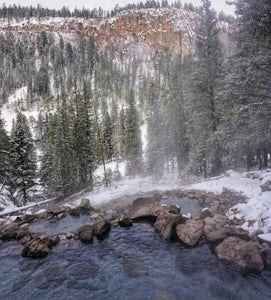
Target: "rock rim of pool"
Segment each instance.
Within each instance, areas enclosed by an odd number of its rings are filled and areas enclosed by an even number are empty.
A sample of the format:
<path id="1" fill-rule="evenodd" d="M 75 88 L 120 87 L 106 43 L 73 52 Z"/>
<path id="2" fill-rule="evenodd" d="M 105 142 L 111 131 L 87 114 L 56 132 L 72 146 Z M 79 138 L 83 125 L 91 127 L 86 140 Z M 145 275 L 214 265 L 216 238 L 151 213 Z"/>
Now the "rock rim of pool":
<path id="1" fill-rule="evenodd" d="M 0 239 L 4 241 L 16 240 L 23 245 L 22 256 L 36 258 L 42 258 L 49 254 L 54 246 L 62 239 L 72 240 L 78 239 L 86 243 L 91 243 L 93 238 L 101 239 L 106 237 L 112 226 L 129 227 L 136 221 L 150 222 L 154 228 L 164 239 L 178 241 L 188 247 L 195 247 L 207 243 L 213 248 L 218 257 L 225 261 L 254 272 L 260 272 L 265 268 L 269 270 L 271 265 L 271 249 L 266 242 L 270 242 L 270 234 L 251 236 L 237 224 L 233 220 L 229 220 L 225 215 L 226 209 L 240 201 L 240 196 L 225 190 L 224 195 L 215 195 L 197 191 L 191 191 L 173 190 L 175 191 L 155 192 L 154 196 L 139 197 L 121 207 L 118 203 L 114 206 L 96 210 L 91 206 L 87 199 L 83 199 L 78 207 L 72 208 L 63 206 L 50 208 L 41 215 L 27 215 L 19 217 L 13 222 L 0 225 Z M 69 215 L 76 219 L 82 214 L 89 216 L 90 223 L 84 229 L 84 235 L 80 229 L 60 235 L 51 236 L 45 233 L 34 233 L 29 230 L 29 224 L 36 222 L 49 222 L 60 221 Z M 178 198 L 185 197 L 199 201 L 202 209 L 192 213 L 192 218 L 187 218 L 182 212 L 182 208 L 169 201 L 171 197 Z M 231 255 L 226 255 L 227 251 Z"/>

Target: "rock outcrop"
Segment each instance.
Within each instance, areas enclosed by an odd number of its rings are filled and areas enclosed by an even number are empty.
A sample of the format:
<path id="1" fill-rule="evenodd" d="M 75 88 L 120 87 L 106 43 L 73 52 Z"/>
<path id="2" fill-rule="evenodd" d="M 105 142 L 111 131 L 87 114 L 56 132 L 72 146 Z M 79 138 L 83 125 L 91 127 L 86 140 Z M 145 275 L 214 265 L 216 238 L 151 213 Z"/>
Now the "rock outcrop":
<path id="1" fill-rule="evenodd" d="M 125 53 L 137 52 L 137 56 L 141 50 L 142 53 L 154 52 L 157 50 L 165 50 L 177 55 L 190 53 L 194 49 L 195 39 L 195 32 L 199 22 L 199 16 L 193 12 L 188 10 L 169 7 L 168 8 L 123 10 L 112 18 L 81 19 L 73 17 L 69 18 L 47 20 L 42 18 L 38 20 L 29 21 L 19 23 L 13 22 L 0 26 L 0 31 L 10 31 L 19 35 L 23 32 L 28 33 L 38 33 L 42 31 L 49 32 L 64 36 L 71 41 L 76 42 L 80 36 L 92 36 L 100 49 L 103 50 L 113 48 L 121 49 Z"/>
<path id="2" fill-rule="evenodd" d="M 258 272 L 262 271 L 264 267 L 263 261 L 261 256 L 260 247 L 258 243 L 250 241 L 245 241 L 236 237 L 228 237 L 220 244 L 216 247 L 215 251 L 219 258 L 224 260 L 235 264 L 241 267 Z"/>

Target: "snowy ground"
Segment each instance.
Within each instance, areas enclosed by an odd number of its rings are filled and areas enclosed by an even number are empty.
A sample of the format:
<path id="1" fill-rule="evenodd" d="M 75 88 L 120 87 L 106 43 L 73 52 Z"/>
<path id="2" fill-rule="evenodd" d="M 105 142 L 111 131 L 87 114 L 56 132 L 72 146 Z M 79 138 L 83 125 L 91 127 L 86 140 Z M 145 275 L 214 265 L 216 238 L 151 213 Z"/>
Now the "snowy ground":
<path id="1" fill-rule="evenodd" d="M 244 219 L 245 223 L 241 226 L 252 234 L 259 230 L 266 234 L 271 232 L 271 191 L 267 191 L 263 192 L 261 187 L 269 182 L 271 188 L 271 170 L 266 170 L 264 171 L 258 171 L 247 173 L 240 173 L 232 171 L 228 171 L 225 176 L 218 177 L 189 186 L 188 188 L 201 190 L 218 194 L 222 193 L 223 188 L 226 188 L 242 194 L 247 197 L 247 203 L 240 203 L 230 209 L 227 216 L 231 219 Z M 270 238 L 271 241 L 271 236 L 269 233 Z"/>
<path id="2" fill-rule="evenodd" d="M 161 179 L 159 183 L 155 183 L 151 177 L 140 177 L 130 178 L 125 175 L 125 170 L 126 162 L 118 162 L 120 163 L 114 161 L 106 165 L 106 170 L 111 169 L 113 173 L 117 170 L 119 171 L 122 178 L 117 181 L 113 181 L 111 185 L 106 189 L 103 184 L 94 188 L 94 191 L 82 195 L 86 198 L 90 199 L 91 203 L 95 208 L 103 204 L 111 201 L 118 198 L 135 194 L 145 193 L 149 191 L 158 190 L 171 190 L 180 187 L 179 180 L 174 180 L 170 174 L 165 174 L 165 176 Z M 101 165 L 95 172 L 96 179 L 100 181 L 102 180 L 104 171 Z M 80 203 L 80 199 L 77 200 L 70 203 L 75 206 Z"/>
<path id="3" fill-rule="evenodd" d="M 101 166 L 95 171 L 96 185 L 93 192 L 86 192 L 71 198 L 72 200 L 68 201 L 67 205 L 74 206 L 78 205 L 82 197 L 90 199 L 91 203 L 94 207 L 98 207 L 115 199 L 136 194 L 144 193 L 155 190 L 170 190 L 178 188 L 195 189 L 218 194 L 222 193 L 224 188 L 229 189 L 235 192 L 243 194 L 247 199 L 247 203 L 241 203 L 236 205 L 229 210 L 228 215 L 229 219 L 242 219 L 246 222 L 241 226 L 252 234 L 256 232 L 262 233 L 262 238 L 271 238 L 271 170 L 258 171 L 247 173 L 240 173 L 233 171 L 228 171 L 222 176 L 212 178 L 187 186 L 182 185 L 181 180 L 174 180 L 170 174 L 166 175 L 158 184 L 153 182 L 152 177 L 141 177 L 130 178 L 125 175 L 125 162 L 111 162 L 106 165 L 106 170 L 112 169 L 111 178 L 118 173 L 122 177 L 117 181 L 113 180 L 108 188 L 105 188 L 103 180 L 103 167 Z M 6 197 L 0 196 L 1 207 L 5 207 L 5 212 L 18 211 Z M 263 191 L 262 188 L 264 185 L 270 186 L 270 191 Z"/>

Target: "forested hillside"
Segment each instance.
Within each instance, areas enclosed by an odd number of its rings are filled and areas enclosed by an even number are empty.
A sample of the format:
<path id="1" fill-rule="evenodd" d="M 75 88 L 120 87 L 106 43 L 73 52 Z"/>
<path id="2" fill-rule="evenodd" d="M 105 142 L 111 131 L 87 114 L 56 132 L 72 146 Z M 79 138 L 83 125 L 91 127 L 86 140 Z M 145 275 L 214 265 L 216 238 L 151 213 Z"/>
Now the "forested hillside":
<path id="1" fill-rule="evenodd" d="M 93 173 L 97 166 L 113 160 L 127 161 L 127 176 L 152 175 L 158 182 L 165 170 L 177 174 L 191 173 L 205 177 L 219 174 L 227 169 L 260 169 L 270 166 L 271 138 L 271 6 L 270 0 L 236 0 L 236 19 L 219 14 L 212 10 L 209 0 L 203 0 L 201 9 L 177 3 L 169 8 L 167 2 L 148 1 L 149 7 L 132 5 L 125 9 L 117 8 L 112 12 L 94 11 L 55 11 L 41 8 L 3 7 L 0 11 L 1 20 L 0 39 L 0 101 L 2 113 L 0 125 L 0 180 L 3 189 L 8 190 L 15 203 L 19 205 L 28 201 L 31 189 L 37 183 L 41 184 L 46 195 L 62 197 L 85 188 L 93 188 Z M 47 22 L 65 23 L 69 17 L 90 19 L 94 22 L 114 22 L 127 14 L 147 14 L 151 20 L 155 11 L 161 27 L 149 29 L 159 32 L 159 39 L 130 39 L 134 32 L 129 32 L 129 43 L 125 42 L 125 31 L 122 44 L 104 44 L 110 37 L 98 40 L 99 31 L 108 27 L 97 26 L 94 34 L 69 33 L 64 33 L 49 26 L 37 28 L 36 24 L 47 18 Z M 163 33 L 169 25 L 162 16 L 172 11 L 177 12 L 185 18 L 180 24 L 185 24 L 185 30 L 181 27 L 181 48 L 165 47 L 163 43 Z M 4 123 L 9 106 L 17 113 L 10 133 Z M 24 97 L 13 99 L 18 89 L 23 89 Z M 109 182 L 111 174 L 106 174 L 105 183 Z M 26 117 L 29 111 L 35 112 L 31 118 Z M 194 24 L 188 31 L 187 24 Z"/>

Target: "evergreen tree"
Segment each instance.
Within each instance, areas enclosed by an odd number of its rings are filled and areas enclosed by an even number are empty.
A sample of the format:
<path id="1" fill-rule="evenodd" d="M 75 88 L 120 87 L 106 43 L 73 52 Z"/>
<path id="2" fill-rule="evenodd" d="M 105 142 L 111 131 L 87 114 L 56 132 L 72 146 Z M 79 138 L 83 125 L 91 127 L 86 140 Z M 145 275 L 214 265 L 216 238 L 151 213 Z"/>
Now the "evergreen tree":
<path id="1" fill-rule="evenodd" d="M 35 185 L 36 169 L 36 155 L 33 141 L 26 117 L 20 112 L 19 112 L 11 132 L 11 138 L 10 136 L 11 144 L 11 163 L 12 167 L 11 172 L 11 186 L 13 191 L 16 192 L 16 196 L 15 202 L 19 204 L 24 204 L 27 202 L 29 189 Z"/>
<path id="2" fill-rule="evenodd" d="M 156 181 L 159 181 L 163 173 L 164 165 L 164 137 L 165 139 L 164 130 L 164 123 L 160 105 L 160 99 L 157 90 L 157 88 L 152 80 L 149 85 L 147 100 L 147 105 L 148 109 L 147 116 L 147 133 L 148 137 L 147 156 L 147 164 L 148 170 L 154 177 Z"/>
<path id="3" fill-rule="evenodd" d="M 93 174 L 95 166 L 96 160 L 96 146 L 94 130 L 94 114 L 91 108 L 91 91 L 88 91 L 85 83 L 84 85 L 84 90 L 82 95 L 78 93 L 75 96 L 75 115 L 73 119 L 73 144 L 77 167 L 78 173 L 78 187 L 87 187 L 91 189 L 93 188 Z"/>
<path id="4" fill-rule="evenodd" d="M 246 167 L 249 171 L 257 162 L 258 168 L 267 167 L 270 150 L 270 129 L 271 123 L 270 119 L 271 107 L 270 103 L 271 83 L 270 68 L 271 70 L 271 23 L 270 19 L 271 15 L 271 3 L 267 0 L 238 0 L 236 4 L 237 19 L 235 29 L 234 38 L 236 45 L 234 54 L 230 61 L 227 79 L 227 86 L 225 100 L 230 118 L 227 121 L 227 131 L 228 161 L 233 161 L 234 167 L 243 167 L 245 157 Z"/>
<path id="5" fill-rule="evenodd" d="M 4 128 L 3 120 L 0 117 L 0 179 L 1 183 L 6 182 L 9 176 L 10 163 L 9 156 L 9 151 L 10 145 L 9 138 Z"/>
<path id="6" fill-rule="evenodd" d="M 139 120 L 138 112 L 136 106 L 134 93 L 130 89 L 128 102 L 128 106 L 126 110 L 125 135 L 125 154 L 127 161 L 127 174 L 133 176 L 142 172 L 142 147 L 140 127 Z"/>
<path id="7" fill-rule="evenodd" d="M 202 173 L 205 177 L 209 174 L 216 174 L 220 173 L 222 169 L 221 154 L 221 147 L 218 136 L 219 120 L 219 111 L 220 105 L 218 95 L 220 88 L 223 62 L 222 47 L 218 35 L 216 13 L 211 8 L 211 2 L 208 0 L 202 0 L 203 6 L 203 14 L 201 18 L 201 23 L 197 35 L 195 70 L 192 80 L 193 89 L 192 100 L 192 106 L 190 107 L 191 117 L 191 121 L 189 125 L 190 155 L 193 170 L 198 173 Z"/>

